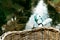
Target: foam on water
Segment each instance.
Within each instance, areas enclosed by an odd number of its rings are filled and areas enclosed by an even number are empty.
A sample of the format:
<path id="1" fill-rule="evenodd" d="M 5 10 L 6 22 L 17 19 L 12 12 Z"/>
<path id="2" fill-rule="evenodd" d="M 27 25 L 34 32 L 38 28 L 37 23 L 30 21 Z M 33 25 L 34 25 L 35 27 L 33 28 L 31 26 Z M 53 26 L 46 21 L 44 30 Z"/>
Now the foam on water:
<path id="1" fill-rule="evenodd" d="M 26 27 L 25 29 L 32 29 L 33 27 L 39 27 L 40 25 L 37 24 L 42 23 L 43 25 L 45 24 L 46 25 L 46 24 L 49 24 L 50 27 L 50 23 L 52 21 L 51 18 L 49 18 L 49 14 L 48 14 L 47 5 L 44 2 L 43 0 L 40 0 L 37 5 L 32 11 L 33 14 L 31 15 L 31 17 L 29 18 L 29 21 L 27 22 Z M 45 22 L 47 20 L 48 22 Z M 49 23 L 48 23 L 49 22 Z M 42 26 L 41 27 L 42 27 Z"/>

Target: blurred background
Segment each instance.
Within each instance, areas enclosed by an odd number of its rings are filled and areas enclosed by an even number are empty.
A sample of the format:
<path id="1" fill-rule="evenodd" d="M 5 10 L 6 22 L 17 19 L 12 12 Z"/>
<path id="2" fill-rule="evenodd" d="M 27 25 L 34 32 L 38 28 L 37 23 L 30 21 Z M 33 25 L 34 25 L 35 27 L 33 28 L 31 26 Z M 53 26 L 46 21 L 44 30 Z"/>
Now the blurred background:
<path id="1" fill-rule="evenodd" d="M 25 25 L 32 13 L 31 14 L 32 9 L 36 6 L 39 0 L 0 0 L 0 35 L 5 32 L 10 31 L 15 31 L 13 30 L 17 31 L 22 30 L 25 28 Z M 56 25 L 60 23 L 60 0 L 47 0 L 48 2 L 47 1 L 48 6 L 49 14 L 52 19 L 53 19 L 52 26 Z"/>

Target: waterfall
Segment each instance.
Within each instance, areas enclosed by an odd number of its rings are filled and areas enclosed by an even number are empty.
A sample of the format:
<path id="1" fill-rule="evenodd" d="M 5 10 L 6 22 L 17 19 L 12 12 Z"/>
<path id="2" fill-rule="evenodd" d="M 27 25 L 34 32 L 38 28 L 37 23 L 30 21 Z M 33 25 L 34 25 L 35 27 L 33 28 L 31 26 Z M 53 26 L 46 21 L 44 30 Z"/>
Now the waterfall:
<path id="1" fill-rule="evenodd" d="M 48 9 L 47 11 L 47 6 L 44 2 L 44 0 L 40 0 L 37 5 L 32 11 L 32 13 L 33 13 L 29 19 L 29 20 L 26 24 L 25 30 L 26 29 L 32 29 L 34 27 L 38 27 L 47 26 L 51 26 L 51 22 L 52 20 L 53 19 L 49 18 Z"/>

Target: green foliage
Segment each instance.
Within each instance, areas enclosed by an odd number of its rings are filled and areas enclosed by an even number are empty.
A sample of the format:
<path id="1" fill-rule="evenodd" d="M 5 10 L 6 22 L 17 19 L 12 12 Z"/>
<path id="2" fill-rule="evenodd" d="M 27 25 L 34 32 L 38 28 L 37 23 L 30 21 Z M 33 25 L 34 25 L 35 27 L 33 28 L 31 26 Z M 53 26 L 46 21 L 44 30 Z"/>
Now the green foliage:
<path id="1" fill-rule="evenodd" d="M 0 9 L 0 34 L 1 36 L 2 32 L 1 26 L 6 23 L 6 17 L 2 9 Z"/>
<path id="2" fill-rule="evenodd" d="M 60 0 L 50 0 L 55 3 L 56 3 L 60 2 Z"/>

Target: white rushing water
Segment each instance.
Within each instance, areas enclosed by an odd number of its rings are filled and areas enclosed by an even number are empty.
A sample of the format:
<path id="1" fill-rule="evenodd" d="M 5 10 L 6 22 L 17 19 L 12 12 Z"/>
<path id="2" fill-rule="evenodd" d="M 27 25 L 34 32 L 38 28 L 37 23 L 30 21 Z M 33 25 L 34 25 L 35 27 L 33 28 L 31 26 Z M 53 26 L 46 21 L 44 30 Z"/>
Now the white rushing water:
<path id="1" fill-rule="evenodd" d="M 49 18 L 48 9 L 47 11 L 47 6 L 44 2 L 44 0 L 40 0 L 37 5 L 33 10 L 32 13 L 33 13 L 29 19 L 29 20 L 26 24 L 25 30 L 26 29 L 32 29 L 34 27 L 38 27 L 47 26 L 47 27 L 52 25 L 50 24 L 52 20 L 53 19 Z"/>

